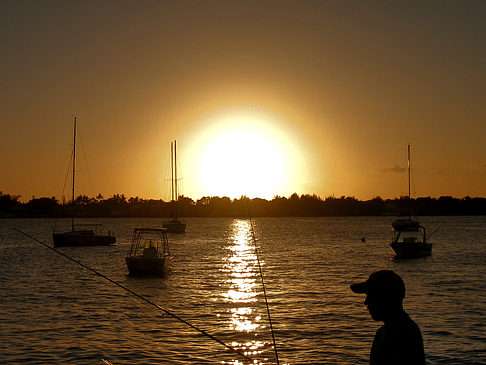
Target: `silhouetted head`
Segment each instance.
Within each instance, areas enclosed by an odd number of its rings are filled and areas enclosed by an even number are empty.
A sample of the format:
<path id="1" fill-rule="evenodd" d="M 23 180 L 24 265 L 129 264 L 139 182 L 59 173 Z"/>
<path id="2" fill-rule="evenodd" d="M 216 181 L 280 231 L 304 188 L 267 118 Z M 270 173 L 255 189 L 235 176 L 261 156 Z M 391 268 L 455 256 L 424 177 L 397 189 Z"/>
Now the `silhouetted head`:
<path id="1" fill-rule="evenodd" d="M 365 282 L 350 285 L 353 292 L 367 295 L 365 302 L 373 319 L 379 321 L 385 321 L 403 311 L 402 302 L 405 295 L 405 286 L 401 276 L 390 270 L 381 270 L 371 274 Z"/>

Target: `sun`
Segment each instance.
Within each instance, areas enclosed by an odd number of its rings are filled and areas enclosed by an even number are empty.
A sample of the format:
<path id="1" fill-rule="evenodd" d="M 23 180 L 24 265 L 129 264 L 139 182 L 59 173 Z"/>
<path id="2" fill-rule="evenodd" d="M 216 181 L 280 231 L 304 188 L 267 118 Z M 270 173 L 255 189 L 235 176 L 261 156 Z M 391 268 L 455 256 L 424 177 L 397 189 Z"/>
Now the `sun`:
<path id="1" fill-rule="evenodd" d="M 225 196 L 233 199 L 243 196 L 270 199 L 277 195 L 287 195 L 299 189 L 296 176 L 302 176 L 303 163 L 299 151 L 291 138 L 283 132 L 283 127 L 266 115 L 244 112 L 233 112 L 204 122 L 205 127 L 197 133 L 191 153 L 192 161 L 191 165 L 195 170 L 195 177 L 200 196 Z M 186 184 L 194 184 L 186 180 Z"/>

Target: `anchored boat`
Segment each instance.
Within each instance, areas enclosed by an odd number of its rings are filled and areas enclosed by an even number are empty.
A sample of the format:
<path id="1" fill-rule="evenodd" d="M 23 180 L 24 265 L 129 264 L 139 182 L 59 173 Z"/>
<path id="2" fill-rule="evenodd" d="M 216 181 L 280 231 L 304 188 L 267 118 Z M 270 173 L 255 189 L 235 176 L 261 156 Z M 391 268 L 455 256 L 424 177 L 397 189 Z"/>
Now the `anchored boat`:
<path id="1" fill-rule="evenodd" d="M 392 224 L 393 232 L 393 239 L 390 245 L 390 247 L 394 250 L 396 258 L 408 258 L 428 256 L 432 254 L 432 243 L 428 243 L 427 240 L 426 229 L 417 221 L 412 219 L 410 209 L 409 212 L 408 218 L 395 220 Z M 409 202 L 411 201 L 410 184 L 410 145 L 408 145 L 408 196 Z"/>
<path id="2" fill-rule="evenodd" d="M 98 233 L 98 229 L 103 225 L 99 224 L 75 224 L 75 212 L 76 208 L 75 197 L 75 183 L 76 149 L 76 141 L 77 119 L 75 116 L 74 121 L 73 147 L 72 158 L 72 177 L 72 204 L 71 227 L 71 231 L 61 232 L 53 232 L 53 242 L 54 246 L 86 246 L 109 245 L 116 243 L 116 237 L 110 232 L 107 234 Z"/>
<path id="3" fill-rule="evenodd" d="M 138 275 L 163 276 L 168 270 L 170 262 L 173 257 L 170 253 L 166 230 L 162 228 L 135 228 L 132 237 L 132 243 L 129 251 L 126 257 L 126 262 L 130 275 Z"/>
<path id="4" fill-rule="evenodd" d="M 420 225 L 418 221 L 413 220 L 409 218 L 410 219 L 398 219 L 392 223 L 393 231 L 394 235 L 393 240 L 390 245 L 395 252 L 397 258 L 407 258 L 429 256 L 432 252 L 432 243 L 427 242 L 426 230 L 424 226 Z"/>
<path id="5" fill-rule="evenodd" d="M 163 228 L 167 229 L 167 232 L 176 233 L 184 233 L 186 228 L 186 224 L 178 219 L 178 210 L 179 198 L 178 187 L 177 164 L 177 146 L 176 141 L 171 142 L 171 197 L 172 211 L 171 216 L 169 220 L 163 223 Z"/>
<path id="6" fill-rule="evenodd" d="M 53 235 L 53 242 L 55 247 L 66 246 L 88 246 L 111 245 L 116 243 L 116 237 L 109 231 L 108 234 L 99 234 L 98 229 L 102 224 L 74 224 L 71 231 L 58 233 L 54 232 Z"/>

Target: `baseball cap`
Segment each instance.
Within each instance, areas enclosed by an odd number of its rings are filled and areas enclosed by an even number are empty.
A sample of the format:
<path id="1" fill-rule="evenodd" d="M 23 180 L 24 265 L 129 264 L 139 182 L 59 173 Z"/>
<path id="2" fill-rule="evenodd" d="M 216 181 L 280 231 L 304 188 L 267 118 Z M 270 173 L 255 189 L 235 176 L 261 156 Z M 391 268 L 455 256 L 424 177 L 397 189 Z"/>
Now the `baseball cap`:
<path id="1" fill-rule="evenodd" d="M 393 297 L 398 297 L 402 300 L 405 296 L 405 285 L 401 277 L 392 270 L 380 270 L 372 273 L 366 281 L 360 283 L 352 284 L 350 289 L 355 293 L 361 293 Z"/>

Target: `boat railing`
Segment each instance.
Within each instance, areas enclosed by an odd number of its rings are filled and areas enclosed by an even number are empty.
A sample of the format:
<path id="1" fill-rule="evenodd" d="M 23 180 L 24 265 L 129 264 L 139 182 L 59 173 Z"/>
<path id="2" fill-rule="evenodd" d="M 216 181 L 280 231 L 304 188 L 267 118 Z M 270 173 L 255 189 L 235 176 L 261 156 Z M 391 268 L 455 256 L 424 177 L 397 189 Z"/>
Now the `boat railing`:
<path id="1" fill-rule="evenodd" d="M 135 228 L 132 237 L 132 244 L 126 257 L 154 257 L 163 258 L 170 254 L 168 242 L 166 233 L 166 229 L 154 228 Z"/>
<path id="2" fill-rule="evenodd" d="M 103 226 L 103 224 L 97 223 L 78 223 L 74 224 L 74 227 L 87 228 L 91 227 L 94 228 L 95 234 L 98 234 L 98 229 Z M 107 234 L 109 236 L 114 236 L 114 232 L 108 231 Z"/>

